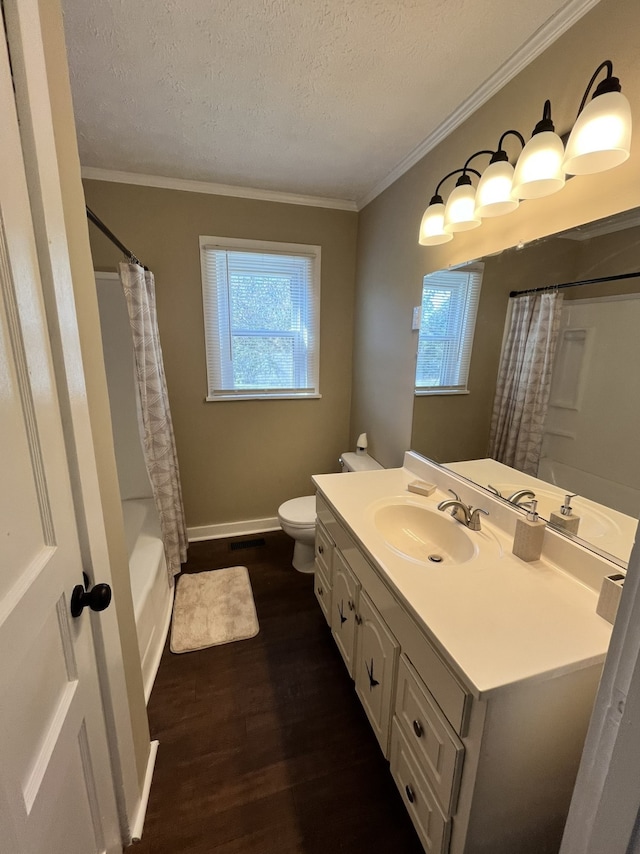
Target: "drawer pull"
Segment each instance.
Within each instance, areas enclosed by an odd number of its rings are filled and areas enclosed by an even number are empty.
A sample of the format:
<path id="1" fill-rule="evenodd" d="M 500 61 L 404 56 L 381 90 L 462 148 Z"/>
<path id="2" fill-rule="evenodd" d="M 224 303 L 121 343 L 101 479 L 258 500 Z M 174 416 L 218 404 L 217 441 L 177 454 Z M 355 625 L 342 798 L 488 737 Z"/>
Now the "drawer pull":
<path id="1" fill-rule="evenodd" d="M 420 738 L 423 734 L 424 730 L 422 725 L 419 720 L 414 720 L 413 723 L 413 729 L 416 736 L 416 737 Z"/>
<path id="2" fill-rule="evenodd" d="M 363 621 L 361 616 L 357 614 L 355 616 L 355 622 L 358 624 L 356 625 L 361 625 Z"/>
<path id="3" fill-rule="evenodd" d="M 317 589 L 318 594 L 321 596 L 323 595 L 323 589 L 320 585 Z"/>
<path id="4" fill-rule="evenodd" d="M 318 552 L 321 556 L 323 554 L 324 550 L 324 549 L 323 545 L 319 545 L 318 548 Z"/>
<path id="5" fill-rule="evenodd" d="M 413 804 L 415 800 L 415 796 L 414 792 L 412 788 L 408 783 L 405 787 L 405 791 L 409 802 Z"/>
<path id="6" fill-rule="evenodd" d="M 348 600 L 348 606 L 350 611 L 353 611 L 355 607 L 355 606 L 352 600 Z"/>

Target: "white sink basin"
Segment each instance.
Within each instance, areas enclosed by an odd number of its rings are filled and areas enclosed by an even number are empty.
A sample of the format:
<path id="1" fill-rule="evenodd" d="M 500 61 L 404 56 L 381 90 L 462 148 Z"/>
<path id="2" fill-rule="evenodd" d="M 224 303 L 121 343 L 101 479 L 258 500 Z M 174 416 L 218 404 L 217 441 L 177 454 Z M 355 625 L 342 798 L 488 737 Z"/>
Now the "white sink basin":
<path id="1" fill-rule="evenodd" d="M 477 554 L 478 548 L 468 531 L 449 514 L 405 501 L 398 500 L 393 502 L 386 502 L 376 507 L 372 513 L 373 524 L 388 546 L 405 556 L 417 561 L 435 566 L 446 564 L 460 564 L 468 561 Z"/>

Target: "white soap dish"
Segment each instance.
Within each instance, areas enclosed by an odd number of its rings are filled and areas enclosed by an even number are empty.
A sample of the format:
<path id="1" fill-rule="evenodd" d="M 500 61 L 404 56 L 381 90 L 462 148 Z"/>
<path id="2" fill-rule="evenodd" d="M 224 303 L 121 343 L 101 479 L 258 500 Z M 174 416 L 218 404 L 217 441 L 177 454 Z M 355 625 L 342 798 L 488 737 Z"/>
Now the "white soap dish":
<path id="1" fill-rule="evenodd" d="M 411 482 L 407 486 L 408 491 L 427 496 L 429 496 L 436 490 L 436 486 L 437 485 L 420 480 L 415 480 Z"/>

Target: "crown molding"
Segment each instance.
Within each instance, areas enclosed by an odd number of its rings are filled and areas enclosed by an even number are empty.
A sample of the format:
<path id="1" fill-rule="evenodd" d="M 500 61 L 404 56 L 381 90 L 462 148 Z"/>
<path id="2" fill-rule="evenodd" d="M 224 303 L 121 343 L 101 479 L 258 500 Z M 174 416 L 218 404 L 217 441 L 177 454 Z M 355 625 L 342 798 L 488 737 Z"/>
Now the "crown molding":
<path id="1" fill-rule="evenodd" d="M 390 172 L 356 203 L 359 211 L 384 191 L 441 142 L 566 31 L 601 0 L 570 0 L 567 4 L 539 28 L 534 35 L 493 74 L 443 122 L 417 146 Z"/>
<path id="2" fill-rule="evenodd" d="M 337 199 L 237 186 L 185 179 L 150 175 L 83 166 L 80 173 L 84 179 L 176 190 L 205 194 L 228 196 L 281 203 L 342 210 L 355 212 L 359 209 L 353 200 Z"/>

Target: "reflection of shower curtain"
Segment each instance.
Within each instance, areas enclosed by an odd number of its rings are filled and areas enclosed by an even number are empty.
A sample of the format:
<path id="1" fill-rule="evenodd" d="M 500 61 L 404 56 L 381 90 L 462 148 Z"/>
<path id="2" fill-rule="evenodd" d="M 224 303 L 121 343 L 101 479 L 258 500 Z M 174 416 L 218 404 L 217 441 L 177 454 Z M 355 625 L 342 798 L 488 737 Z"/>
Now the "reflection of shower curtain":
<path id="1" fill-rule="evenodd" d="M 544 421 L 548 407 L 553 363 L 560 322 L 562 296 L 555 292 L 525 295 L 514 298 L 511 308 L 510 325 L 501 357 L 491 426 L 489 456 L 528 474 L 536 476 L 541 451 Z"/>
<path id="2" fill-rule="evenodd" d="M 156 316 L 154 281 L 153 274 L 136 264 L 120 263 L 120 271 L 132 333 L 143 430 L 145 460 L 151 483 L 156 506 L 159 514 L 168 570 L 171 584 L 174 575 L 180 572 L 182 562 L 186 560 L 187 540 L 178 465 Z"/>

